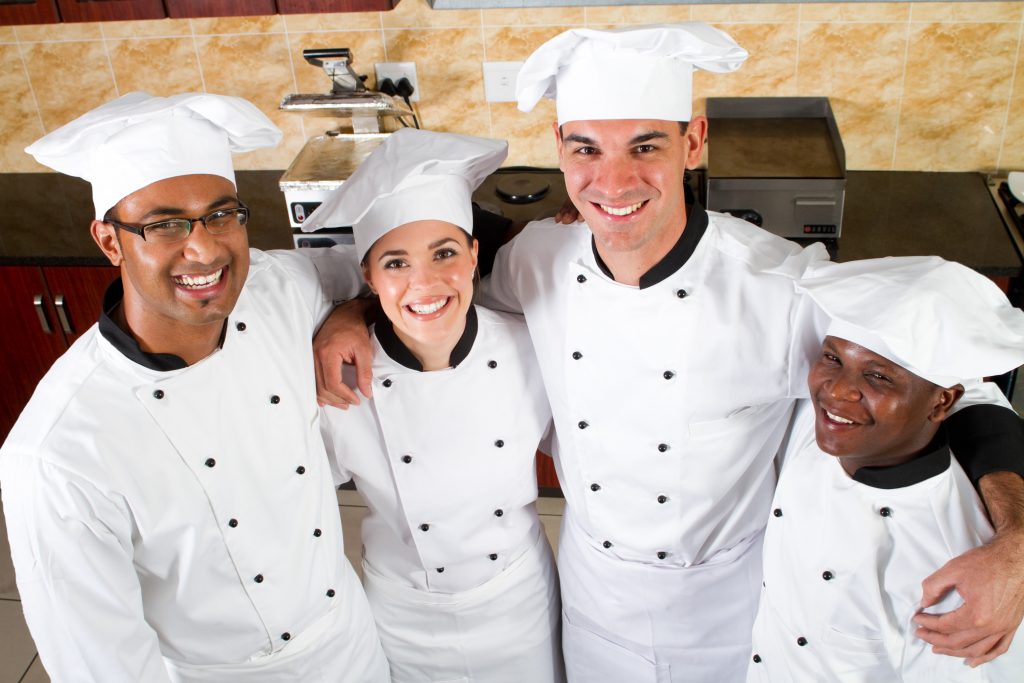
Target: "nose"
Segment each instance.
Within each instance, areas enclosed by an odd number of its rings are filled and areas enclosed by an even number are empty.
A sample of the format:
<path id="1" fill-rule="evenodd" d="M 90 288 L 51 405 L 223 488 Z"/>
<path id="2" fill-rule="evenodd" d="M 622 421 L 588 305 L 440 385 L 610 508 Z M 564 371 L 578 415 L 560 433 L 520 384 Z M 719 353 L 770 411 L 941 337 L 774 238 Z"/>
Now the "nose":
<path id="1" fill-rule="evenodd" d="M 857 385 L 856 380 L 852 373 L 844 370 L 836 374 L 828 383 L 826 387 L 829 396 L 838 401 L 845 401 L 852 402 L 859 401 L 861 397 L 861 392 Z"/>
<path id="2" fill-rule="evenodd" d="M 410 269 L 409 284 L 411 288 L 418 289 L 426 289 L 434 285 L 439 276 L 432 267 L 421 267 L 415 266 Z"/>
<path id="3" fill-rule="evenodd" d="M 183 249 L 185 258 L 192 262 L 203 264 L 212 263 L 219 255 L 222 248 L 215 237 L 206 228 L 205 223 L 199 221 L 194 224 L 192 231 L 184 243 Z"/>
<path id="4" fill-rule="evenodd" d="M 602 157 L 599 163 L 595 165 L 591 188 L 605 198 L 609 200 L 614 200 L 625 196 L 637 189 L 638 179 L 634 161 L 627 157 L 609 154 Z"/>

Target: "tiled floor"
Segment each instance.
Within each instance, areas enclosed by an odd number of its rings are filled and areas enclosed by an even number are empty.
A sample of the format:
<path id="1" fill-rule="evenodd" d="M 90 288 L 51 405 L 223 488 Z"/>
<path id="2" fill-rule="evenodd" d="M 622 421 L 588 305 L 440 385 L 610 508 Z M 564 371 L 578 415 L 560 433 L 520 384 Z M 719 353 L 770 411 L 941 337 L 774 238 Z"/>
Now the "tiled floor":
<path id="1" fill-rule="evenodd" d="M 25 624 L 15 583 L 4 521 L 0 510 L 0 683 L 49 683 L 50 681 L 36 655 L 36 650 Z M 367 510 L 355 491 L 338 491 L 338 497 L 345 539 L 345 552 L 357 571 L 361 572 L 361 546 L 359 525 Z M 541 498 L 538 503 L 538 510 L 552 546 L 556 549 L 564 501 L 560 498 Z"/>

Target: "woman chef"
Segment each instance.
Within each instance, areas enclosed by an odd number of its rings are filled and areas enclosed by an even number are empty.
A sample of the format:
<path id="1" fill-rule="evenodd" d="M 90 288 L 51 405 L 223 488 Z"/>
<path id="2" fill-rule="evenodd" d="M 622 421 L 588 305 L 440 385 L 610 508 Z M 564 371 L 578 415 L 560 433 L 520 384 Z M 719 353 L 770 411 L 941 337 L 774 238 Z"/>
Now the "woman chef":
<path id="1" fill-rule="evenodd" d="M 525 325 L 521 319 L 472 305 L 478 245 L 472 235 L 471 191 L 507 157 L 506 142 L 410 129 L 392 134 L 304 224 L 307 230 L 329 225 L 351 225 L 366 281 L 379 298 L 385 317 L 372 326 L 374 398 L 344 412 L 326 407 L 323 431 L 342 480 L 354 479 L 370 510 L 362 525 L 364 583 L 396 681 L 498 681 L 539 683 L 562 680 L 558 586 L 551 552 L 536 512 L 535 451 L 550 424 L 550 411 Z"/>

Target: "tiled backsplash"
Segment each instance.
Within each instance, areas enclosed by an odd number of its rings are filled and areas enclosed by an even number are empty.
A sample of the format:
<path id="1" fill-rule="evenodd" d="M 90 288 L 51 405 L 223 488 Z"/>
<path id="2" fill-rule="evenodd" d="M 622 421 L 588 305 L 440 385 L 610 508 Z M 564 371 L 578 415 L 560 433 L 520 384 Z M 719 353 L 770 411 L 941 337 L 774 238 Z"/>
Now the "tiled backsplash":
<path id="1" fill-rule="evenodd" d="M 1004 171 L 1024 168 L 1024 2 L 677 5 L 490 10 L 431 10 L 424 0 L 403 0 L 392 12 L 18 26 L 0 26 L 0 88 L 6 103 L 0 118 L 0 172 L 43 171 L 22 149 L 34 140 L 106 100 L 139 88 L 160 95 L 199 90 L 244 96 L 262 108 L 286 133 L 279 148 L 240 156 L 236 164 L 243 169 L 285 169 L 307 138 L 323 129 L 326 120 L 276 110 L 281 97 L 291 92 L 327 92 L 327 76 L 301 59 L 303 48 L 350 47 L 357 72 L 373 75 L 373 64 L 383 61 L 415 61 L 420 88 L 419 117 L 425 128 L 509 139 L 509 164 L 553 165 L 555 160 L 551 126 L 555 109 L 546 101 L 529 115 L 518 112 L 514 104 L 485 102 L 481 62 L 522 60 L 539 44 L 567 28 L 704 20 L 729 32 L 752 56 L 734 75 L 696 74 L 697 112 L 706 96 L 828 96 L 835 111 L 851 169 Z M 608 83 L 628 98 L 630 83 Z"/>

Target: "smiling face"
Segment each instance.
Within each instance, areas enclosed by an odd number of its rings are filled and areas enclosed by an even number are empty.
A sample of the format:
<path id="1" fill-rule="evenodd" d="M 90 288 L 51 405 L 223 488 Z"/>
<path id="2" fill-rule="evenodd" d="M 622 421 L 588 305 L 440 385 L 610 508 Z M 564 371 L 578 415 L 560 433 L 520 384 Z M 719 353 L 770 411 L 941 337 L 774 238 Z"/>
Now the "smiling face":
<path id="1" fill-rule="evenodd" d="M 820 449 L 840 458 L 845 470 L 851 474 L 862 466 L 890 466 L 910 460 L 928 446 L 940 424 L 962 393 L 962 387 L 945 389 L 929 382 L 868 349 L 843 339 L 829 336 L 825 338 L 821 355 L 809 371 L 808 384 L 812 401 L 816 410 L 815 436 Z"/>
<path id="2" fill-rule="evenodd" d="M 703 117 L 695 117 L 683 133 L 678 122 L 654 120 L 607 120 L 566 122 L 556 133 L 560 162 L 569 196 L 592 231 L 602 257 L 630 253 L 652 266 L 676 243 L 685 226 L 684 171 L 700 162 L 707 122 Z"/>
<path id="3" fill-rule="evenodd" d="M 146 350 L 174 353 L 179 341 L 187 345 L 197 337 L 219 336 L 224 321 L 234 308 L 248 273 L 249 257 L 246 229 L 242 227 L 214 236 L 197 223 L 188 238 L 172 244 L 149 243 L 140 236 L 96 220 L 92 227 L 94 238 L 115 265 L 120 265 L 124 288 L 123 312 L 130 330 Z M 216 209 L 238 207 L 239 203 L 234 185 L 223 177 L 211 175 L 185 175 L 155 182 L 122 199 L 111 211 L 112 218 L 131 225 L 142 225 L 172 218 L 205 216 Z"/>
<path id="4" fill-rule="evenodd" d="M 364 260 L 364 275 L 371 288 L 378 294 L 383 311 L 391 321 L 399 338 L 421 362 L 426 371 L 447 367 L 447 359 L 465 329 L 466 316 L 473 297 L 473 277 L 477 262 L 477 243 L 456 225 L 440 221 L 426 220 L 406 224 L 389 231 L 372 245 Z"/>

